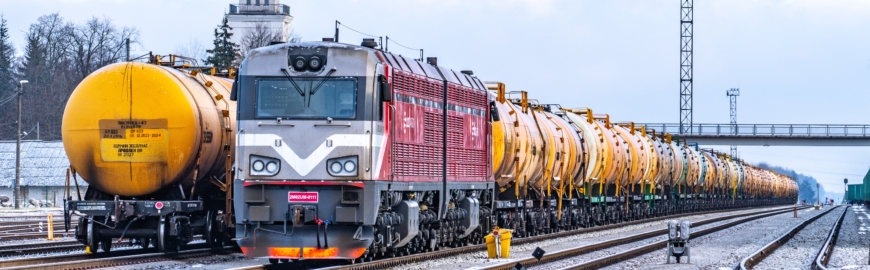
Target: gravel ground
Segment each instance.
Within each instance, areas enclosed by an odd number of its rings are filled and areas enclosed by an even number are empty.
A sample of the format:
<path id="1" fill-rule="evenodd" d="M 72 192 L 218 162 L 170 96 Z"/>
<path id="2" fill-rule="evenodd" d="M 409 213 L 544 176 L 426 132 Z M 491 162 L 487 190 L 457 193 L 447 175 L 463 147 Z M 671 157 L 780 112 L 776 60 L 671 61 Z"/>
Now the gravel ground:
<path id="1" fill-rule="evenodd" d="M 595 259 L 607 256 L 631 249 L 661 241 L 666 240 L 667 236 L 664 235 L 655 237 L 635 242 L 608 248 L 581 255 L 573 258 L 550 263 L 530 268 L 531 269 L 559 269 Z M 734 218 L 696 227 L 692 227 L 692 230 L 701 230 L 731 222 L 744 218 L 746 217 Z M 661 224 L 665 225 L 666 223 Z"/>
<path id="2" fill-rule="evenodd" d="M 780 269 L 784 268 L 791 269 L 809 269 L 816 257 L 817 253 L 825 241 L 832 227 L 843 212 L 846 207 L 840 207 L 823 216 L 805 227 L 784 245 L 776 250 L 757 265 L 753 269 Z"/>
<path id="3" fill-rule="evenodd" d="M 247 266 L 262 264 L 269 264 L 268 259 L 256 259 L 248 258 L 239 252 L 225 255 L 216 255 L 212 256 L 180 260 L 172 260 L 126 266 L 103 268 L 104 269 L 121 269 L 125 270 L 144 269 L 193 269 L 213 270 L 224 269 Z"/>
<path id="4" fill-rule="evenodd" d="M 793 213 L 787 213 L 748 222 L 721 231 L 696 238 L 690 239 L 691 263 L 674 264 L 673 258 L 670 265 L 665 264 L 665 249 L 663 245 L 660 252 L 655 252 L 637 257 L 615 265 L 610 266 L 604 269 L 687 269 L 718 269 L 731 268 L 744 258 L 780 236 L 793 226 L 821 212 L 812 209 L 799 211 L 799 218 L 793 218 Z"/>
<path id="5" fill-rule="evenodd" d="M 834 251 L 828 264 L 828 267 L 839 267 L 842 269 L 870 269 L 867 264 L 868 260 L 868 241 L 870 229 L 870 214 L 864 206 L 857 205 L 850 208 L 847 212 L 840 230 Z"/>
<path id="6" fill-rule="evenodd" d="M 667 221 L 656 221 L 621 227 L 602 231 L 580 234 L 560 239 L 556 239 L 521 245 L 511 246 L 511 258 L 520 258 L 529 257 L 536 248 L 540 247 L 546 251 L 553 251 L 619 238 L 628 235 L 651 231 L 665 228 Z M 460 269 L 476 267 L 510 261 L 514 259 L 488 259 L 486 251 L 459 255 L 445 258 L 410 264 L 392 268 L 396 270 L 403 269 Z M 683 217 L 682 219 L 694 221 L 727 215 L 752 212 L 763 210 L 774 209 L 772 208 L 765 208 L 761 209 L 750 209 L 714 214 L 702 214 Z"/>

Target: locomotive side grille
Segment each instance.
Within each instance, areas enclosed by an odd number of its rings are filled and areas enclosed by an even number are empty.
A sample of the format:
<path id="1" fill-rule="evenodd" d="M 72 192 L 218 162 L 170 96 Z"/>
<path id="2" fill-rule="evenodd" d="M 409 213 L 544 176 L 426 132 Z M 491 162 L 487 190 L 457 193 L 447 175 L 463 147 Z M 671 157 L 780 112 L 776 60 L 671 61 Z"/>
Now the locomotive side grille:
<path id="1" fill-rule="evenodd" d="M 447 173 L 453 179 L 471 181 L 484 181 L 487 175 L 487 145 L 469 145 L 471 138 L 471 127 L 465 122 L 468 116 L 479 117 L 480 123 L 485 123 L 485 112 L 488 103 L 485 91 L 478 90 L 452 83 L 448 83 L 448 106 L 443 106 L 441 101 L 443 88 L 443 81 L 403 71 L 395 70 L 393 88 L 396 94 L 413 97 L 415 106 L 426 106 L 423 115 L 417 115 L 417 128 L 422 128 L 422 140 L 415 142 L 394 142 L 393 149 L 394 166 L 393 172 L 399 181 L 438 180 L 442 176 L 443 116 L 443 109 L 450 109 L 447 125 L 448 162 Z M 488 136 L 484 127 L 475 127 L 482 137 Z M 394 134 L 402 131 L 397 129 Z"/>

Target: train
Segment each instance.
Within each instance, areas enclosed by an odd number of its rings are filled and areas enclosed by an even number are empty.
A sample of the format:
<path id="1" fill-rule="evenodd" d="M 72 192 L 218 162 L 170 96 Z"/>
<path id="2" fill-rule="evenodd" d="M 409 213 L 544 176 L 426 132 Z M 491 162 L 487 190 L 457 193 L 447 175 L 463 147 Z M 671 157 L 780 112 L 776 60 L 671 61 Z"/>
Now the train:
<path id="1" fill-rule="evenodd" d="M 870 185 L 870 171 L 865 175 L 861 182 L 854 184 L 848 184 L 848 180 L 843 180 L 847 186 L 844 202 L 851 204 L 866 204 L 870 199 L 870 192 L 868 192 L 866 187 Z"/>
<path id="2" fill-rule="evenodd" d="M 143 247 L 174 253 L 200 236 L 213 248 L 234 243 L 248 257 L 268 257 L 271 262 L 305 259 L 371 260 L 380 257 L 399 256 L 479 243 L 494 227 L 510 229 L 518 238 L 678 213 L 795 203 L 798 188 L 793 179 L 683 140 L 626 122 L 615 122 L 587 107 L 567 107 L 537 102 L 524 91 L 509 91 L 504 82 L 480 80 L 471 70 L 457 71 L 437 65 L 437 58 L 413 59 L 378 49 L 374 40 L 366 39 L 359 46 L 329 41 L 276 44 L 251 51 L 236 70 L 230 70 L 222 77 L 197 67 L 196 62 L 186 57 L 149 55 L 145 59 L 108 65 L 89 75 L 74 91 L 64 111 L 63 139 L 70 163 L 64 213 L 67 229 L 75 222 L 76 237 L 90 252 L 110 250 L 113 239 L 126 238 Z M 78 189 L 78 176 L 89 184 L 83 197 Z"/>
<path id="3" fill-rule="evenodd" d="M 517 238 L 682 212 L 733 207 L 795 203 L 798 189 L 793 179 L 745 163 L 723 154 L 626 122 L 612 122 L 608 114 L 596 114 L 587 107 L 568 108 L 534 101 L 523 91 L 508 91 L 504 82 L 482 81 L 469 70 L 457 71 L 437 65 L 437 58 L 413 59 L 378 49 L 373 39 L 364 40 L 359 46 L 326 41 L 280 44 L 253 50 L 241 64 L 231 98 L 238 103 L 238 127 L 233 200 L 237 243 L 247 257 L 269 257 L 271 261 L 307 259 L 346 259 L 362 261 L 480 243 L 493 227 L 511 229 Z"/>

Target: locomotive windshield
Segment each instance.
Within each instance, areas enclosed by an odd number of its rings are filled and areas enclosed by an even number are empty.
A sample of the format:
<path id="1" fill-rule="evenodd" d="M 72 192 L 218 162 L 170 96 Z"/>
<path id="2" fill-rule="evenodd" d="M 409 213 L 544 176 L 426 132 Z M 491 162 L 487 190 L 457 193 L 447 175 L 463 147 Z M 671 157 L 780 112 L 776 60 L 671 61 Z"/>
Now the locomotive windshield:
<path id="1" fill-rule="evenodd" d="M 311 78 L 302 78 L 296 77 L 291 79 L 285 78 L 265 78 L 257 80 L 257 101 L 256 118 L 274 118 L 297 119 L 301 118 L 312 119 L 324 119 L 328 117 L 335 119 L 356 119 L 357 83 L 356 78 L 331 78 L 327 77 Z"/>

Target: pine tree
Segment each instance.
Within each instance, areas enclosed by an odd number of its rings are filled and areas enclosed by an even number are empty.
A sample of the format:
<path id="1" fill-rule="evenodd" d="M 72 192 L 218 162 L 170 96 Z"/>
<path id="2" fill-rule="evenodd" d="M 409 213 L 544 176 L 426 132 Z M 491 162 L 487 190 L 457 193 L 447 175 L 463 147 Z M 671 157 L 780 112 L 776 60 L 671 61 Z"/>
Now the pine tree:
<path id="1" fill-rule="evenodd" d="M 228 18 L 225 16 L 221 25 L 216 28 L 214 34 L 215 37 L 214 42 L 214 48 L 206 51 L 210 54 L 205 61 L 206 65 L 211 65 L 219 70 L 228 69 L 231 67 L 237 55 L 238 45 L 232 42 L 230 39 L 233 34 L 229 31 L 233 30 L 228 24 Z"/>
<path id="2" fill-rule="evenodd" d="M 13 62 L 15 50 L 10 40 L 9 32 L 6 19 L 0 16 L 0 97 L 4 97 L 13 92 Z"/>

